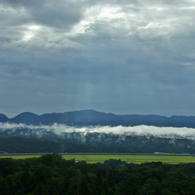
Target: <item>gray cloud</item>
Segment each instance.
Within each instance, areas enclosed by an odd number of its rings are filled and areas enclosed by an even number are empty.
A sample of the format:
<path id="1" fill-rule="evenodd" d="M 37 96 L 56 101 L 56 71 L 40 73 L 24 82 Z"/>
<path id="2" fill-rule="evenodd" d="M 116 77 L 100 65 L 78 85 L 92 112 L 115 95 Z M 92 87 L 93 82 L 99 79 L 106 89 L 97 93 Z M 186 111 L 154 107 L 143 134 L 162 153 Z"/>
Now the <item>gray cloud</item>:
<path id="1" fill-rule="evenodd" d="M 66 29 L 69 25 L 74 25 L 72 24 L 77 23 L 82 15 L 82 11 L 80 3 L 78 3 L 74 1 L 69 1 L 67 2 L 60 0 L 54 2 L 50 2 L 45 0 L 39 2 L 18 0 L 19 1 L 1 1 L 2 3 L 6 5 L 11 6 L 12 10 L 12 12 L 17 11 L 17 14 L 22 14 L 23 16 L 28 15 L 30 16 L 31 21 L 27 22 L 32 22 L 33 21 L 38 24 L 45 26 L 57 27 Z M 25 21 L 20 21 L 23 22 Z"/>
<path id="2" fill-rule="evenodd" d="M 195 29 L 195 7 L 193 1 L 169 1 L 165 0 L 159 1 L 140 1 L 136 0 L 128 1 L 124 0 L 120 1 L 93 1 L 89 0 L 77 1 L 64 1 L 60 0 L 53 2 L 46 1 L 0 0 L 0 24 L 0 93 L 1 101 L 0 105 L 1 111 L 12 116 L 26 110 L 35 112 L 40 114 L 46 112 L 63 112 L 67 110 L 89 109 L 89 108 L 107 112 L 124 113 L 157 114 L 169 115 L 176 114 L 194 114 L 194 88 L 195 84 L 194 75 L 195 71 L 194 64 L 195 39 L 194 35 Z"/>

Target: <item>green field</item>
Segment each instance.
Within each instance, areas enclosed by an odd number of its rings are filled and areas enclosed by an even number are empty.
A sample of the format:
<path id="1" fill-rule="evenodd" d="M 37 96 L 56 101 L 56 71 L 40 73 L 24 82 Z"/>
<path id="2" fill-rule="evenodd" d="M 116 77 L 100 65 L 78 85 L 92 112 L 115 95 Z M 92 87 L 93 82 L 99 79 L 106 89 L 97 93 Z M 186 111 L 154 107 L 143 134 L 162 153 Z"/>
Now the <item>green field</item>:
<path id="1" fill-rule="evenodd" d="M 20 159 L 32 158 L 36 158 L 42 156 L 40 155 L 7 155 L 3 156 L 4 155 L 0 156 L 0 158 L 7 158 Z"/>
<path id="2" fill-rule="evenodd" d="M 195 161 L 195 157 L 191 156 L 174 156 L 156 155 L 94 155 L 77 155 L 71 154 L 73 155 L 63 155 L 63 158 L 67 160 L 74 159 L 77 161 L 86 161 L 89 163 L 95 163 L 99 162 L 103 163 L 105 160 L 114 159 L 122 159 L 120 160 L 125 161 L 128 163 L 134 163 L 138 164 L 148 162 L 156 162 L 160 161 L 166 163 L 174 164 L 183 163 L 194 163 Z M 42 155 L 13 155 L 15 156 L 10 155 L 8 156 L 0 156 L 0 158 L 6 158 L 23 159 L 28 158 L 39 157 Z"/>
<path id="3" fill-rule="evenodd" d="M 136 163 L 138 164 L 146 162 L 156 162 L 160 161 L 166 163 L 174 164 L 183 163 L 188 163 L 195 162 L 195 157 L 189 156 L 170 156 L 152 155 L 63 155 L 63 158 L 67 159 L 71 159 L 75 158 L 75 160 L 80 161 L 84 160 L 90 163 L 104 162 L 105 160 L 114 159 L 122 159 L 120 160 L 125 161 L 128 163 Z"/>

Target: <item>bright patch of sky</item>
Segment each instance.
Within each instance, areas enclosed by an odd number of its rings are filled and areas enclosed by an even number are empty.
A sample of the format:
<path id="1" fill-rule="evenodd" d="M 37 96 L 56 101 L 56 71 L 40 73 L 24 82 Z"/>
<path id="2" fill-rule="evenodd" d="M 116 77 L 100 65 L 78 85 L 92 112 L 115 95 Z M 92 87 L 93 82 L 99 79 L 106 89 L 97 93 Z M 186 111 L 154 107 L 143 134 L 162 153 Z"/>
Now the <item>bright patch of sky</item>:
<path id="1" fill-rule="evenodd" d="M 29 26 L 27 29 L 27 30 L 24 35 L 23 38 L 24 41 L 28 41 L 31 40 L 35 35 L 36 37 L 36 30 L 37 32 L 40 28 L 40 26 L 32 25 L 34 26 Z"/>

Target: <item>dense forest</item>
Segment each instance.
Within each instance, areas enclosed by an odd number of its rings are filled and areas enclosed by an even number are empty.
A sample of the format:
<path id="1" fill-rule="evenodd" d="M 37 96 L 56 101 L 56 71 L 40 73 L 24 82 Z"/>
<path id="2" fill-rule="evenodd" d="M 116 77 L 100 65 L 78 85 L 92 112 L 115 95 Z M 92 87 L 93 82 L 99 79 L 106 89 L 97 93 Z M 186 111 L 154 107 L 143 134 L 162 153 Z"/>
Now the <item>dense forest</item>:
<path id="1" fill-rule="evenodd" d="M 193 154 L 195 150 L 195 144 L 194 140 L 182 139 L 175 139 L 152 137 L 148 138 L 144 136 L 140 136 L 130 137 L 130 135 L 126 141 L 117 142 L 114 140 L 119 138 L 113 136 L 109 139 L 104 137 L 105 138 L 99 141 L 101 142 L 97 142 L 87 141 L 88 137 L 86 137 L 86 143 L 81 143 L 80 140 L 72 139 L 74 140 L 56 139 L 52 140 L 46 139 L 27 138 L 13 137 L 0 137 L 0 152 L 17 153 L 75 153 L 79 152 L 92 153 L 151 153 L 156 152 L 179 153 L 188 153 Z"/>
<path id="2" fill-rule="evenodd" d="M 98 152 L 105 153 L 111 153 L 124 152 L 131 153 L 144 152 L 148 152 L 147 150 L 131 147 L 126 147 L 125 145 L 117 144 L 112 144 L 106 145 L 102 144 L 94 145 L 77 143 L 68 141 L 62 139 L 54 140 L 56 141 L 46 140 L 25 138 L 11 137 L 4 138 L 0 137 L 0 150 L 1 152 L 14 153 L 63 153 L 67 152 L 70 153 L 85 152 L 100 153 Z"/>
<path id="3" fill-rule="evenodd" d="M 120 160 L 115 160 L 111 159 L 104 162 L 105 163 L 88 164 L 84 161 L 80 162 L 76 162 L 74 159 L 68 160 L 63 159 L 61 155 L 53 153 L 53 154 L 44 155 L 38 158 L 35 158 L 20 160 L 9 158 L 0 159 L 0 195 L 46 195 L 48 194 L 57 195 L 121 195 L 125 194 L 134 195 L 191 195 L 195 194 L 195 163 L 174 165 L 168 164 L 164 164 L 161 162 L 156 162 L 140 164 L 128 164 Z"/>

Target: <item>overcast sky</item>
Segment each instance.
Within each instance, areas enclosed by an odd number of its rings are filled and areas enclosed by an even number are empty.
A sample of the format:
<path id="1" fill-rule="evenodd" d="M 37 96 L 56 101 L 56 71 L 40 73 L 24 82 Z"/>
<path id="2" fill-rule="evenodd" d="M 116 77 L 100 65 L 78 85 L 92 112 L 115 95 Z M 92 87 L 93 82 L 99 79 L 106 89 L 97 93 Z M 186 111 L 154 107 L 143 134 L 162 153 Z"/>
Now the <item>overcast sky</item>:
<path id="1" fill-rule="evenodd" d="M 12 117 L 24 111 L 29 111 L 37 114 L 89 109 L 105 112 L 111 112 L 117 114 L 157 114 L 169 116 L 174 115 L 195 115 L 195 0 L 101 0 L 97 1 L 91 0 L 27 0 L 0 0 L 0 112 Z"/>

